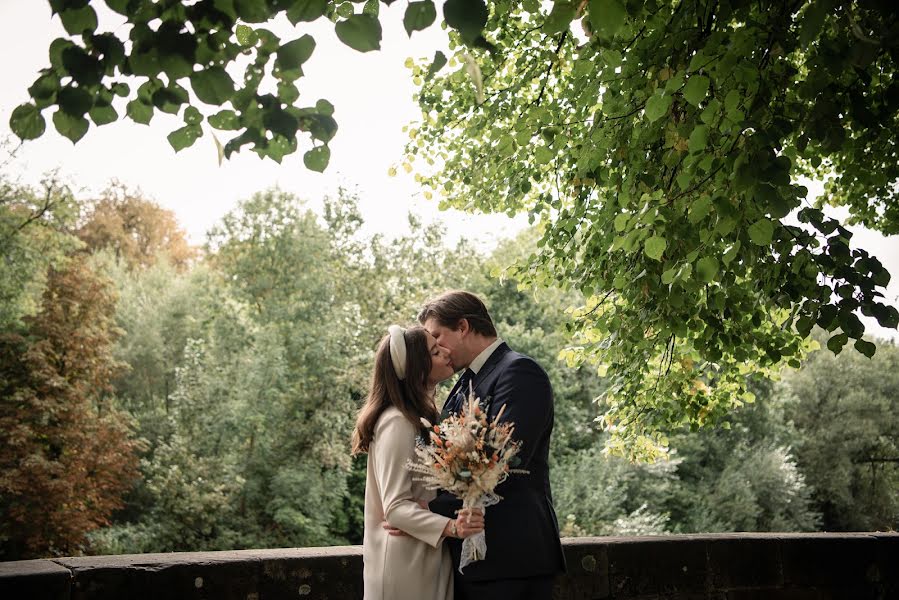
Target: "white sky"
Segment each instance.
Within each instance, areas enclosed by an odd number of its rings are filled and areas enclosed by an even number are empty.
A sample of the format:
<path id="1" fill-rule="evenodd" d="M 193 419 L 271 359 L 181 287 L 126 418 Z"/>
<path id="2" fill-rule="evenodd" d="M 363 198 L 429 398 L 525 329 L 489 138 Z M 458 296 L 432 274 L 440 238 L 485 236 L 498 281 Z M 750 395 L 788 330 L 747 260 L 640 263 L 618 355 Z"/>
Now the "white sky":
<path id="1" fill-rule="evenodd" d="M 279 165 L 245 149 L 218 167 L 215 146 L 208 132 L 191 147 L 175 154 L 165 135 L 182 125 L 181 118 L 156 112 L 150 126 L 138 125 L 126 118 L 100 128 L 93 126 L 76 146 L 56 133 L 47 110 L 47 131 L 40 139 L 25 144 L 16 155 L 11 169 L 22 174 L 26 182 L 37 183 L 42 173 L 57 168 L 86 196 L 101 191 L 113 177 L 140 190 L 158 203 L 174 211 L 193 242 L 203 242 L 206 231 L 241 200 L 274 185 L 309 201 L 311 207 L 318 208 L 324 195 L 334 194 L 341 185 L 358 192 L 368 232 L 399 233 L 406 229 L 406 214 L 410 211 L 443 224 L 451 242 L 465 235 L 487 249 L 526 226 L 526 218 L 437 211 L 436 202 L 426 200 L 412 177 L 402 171 L 393 179 L 386 174 L 391 166 L 400 166 L 406 137 L 401 127 L 417 119 L 420 113 L 412 98 L 414 90 L 409 70 L 402 65 L 407 57 L 429 57 L 446 46 L 446 34 L 436 26 L 408 37 L 401 23 L 406 2 L 395 2 L 389 7 L 381 5 L 383 33 L 381 52 L 359 53 L 338 42 L 331 23 L 301 24 L 295 29 L 285 20 L 270 27 L 284 42 L 310 32 L 318 44 L 300 79 L 301 105 L 311 105 L 321 97 L 333 102 L 340 131 L 330 144 L 332 161 L 324 174 L 309 172 L 302 163 L 303 145 Z M 49 4 L 42 0 L 0 0 L 0 56 L 4 56 L 0 102 L 0 136 L 11 135 L 7 119 L 15 107 L 28 99 L 27 88 L 36 78 L 39 70 L 49 65 L 47 50 L 52 39 L 65 34 L 58 17 L 50 18 Z M 854 227 L 853 247 L 860 246 L 879 258 L 894 276 L 886 292 L 886 302 L 899 305 L 899 244 L 874 232 Z M 100 11 L 100 31 L 116 31 L 125 19 L 108 11 Z M 875 320 L 862 317 L 870 334 L 899 338 L 878 327 Z M 229 132 L 221 132 L 219 139 L 227 141 Z M 123 118 L 124 106 L 116 106 Z"/>
<path id="2" fill-rule="evenodd" d="M 401 165 L 406 137 L 401 128 L 421 116 L 412 98 L 414 89 L 410 72 L 404 65 L 406 57 L 433 57 L 435 50 L 446 47 L 446 34 L 436 26 L 408 37 L 402 25 L 405 2 L 395 2 L 391 7 L 381 6 L 384 31 L 381 52 L 360 53 L 340 43 L 330 22 L 293 26 L 283 17 L 278 23 L 265 25 L 285 42 L 310 32 L 318 45 L 298 82 L 301 93 L 298 105 L 312 105 L 321 97 L 333 103 L 340 130 L 330 144 L 331 163 L 323 175 L 306 170 L 302 160 L 303 151 L 312 145 L 301 137 L 298 152 L 286 157 L 280 165 L 245 149 L 218 167 L 216 149 L 209 131 L 191 147 L 175 154 L 165 135 L 183 125 L 180 117 L 157 112 L 148 127 L 124 118 L 124 106 L 116 105 L 121 120 L 99 128 L 93 125 L 76 146 L 55 131 L 49 111 L 44 112 L 48 131 L 39 139 L 25 144 L 16 155 L 15 167 L 25 171 L 25 182 L 38 182 L 40 174 L 56 167 L 87 195 L 101 191 L 113 177 L 140 189 L 153 200 L 174 211 L 193 242 L 203 242 L 206 231 L 241 200 L 273 185 L 294 193 L 316 209 L 325 194 L 334 194 L 340 184 L 359 193 L 364 218 L 370 231 L 391 233 L 406 229 L 406 215 L 410 210 L 430 221 L 444 222 L 451 241 L 463 235 L 479 240 L 484 248 L 492 248 L 498 238 L 511 236 L 526 225 L 526 218 L 511 219 L 503 215 L 472 215 L 457 211 L 438 211 L 436 200 L 426 201 L 415 181 L 400 168 L 397 177 L 388 177 L 388 168 Z M 57 15 L 51 21 L 49 4 L 43 0 L 0 0 L 0 54 L 3 58 L 3 86 L 0 90 L 0 135 L 10 134 L 8 119 L 14 107 L 28 100 L 27 88 L 36 79 L 39 69 L 49 66 L 47 50 L 52 39 L 66 35 Z M 125 19 L 99 4 L 100 31 L 117 31 Z M 224 144 L 235 132 L 217 132 Z M 207 116 L 219 108 L 199 105 Z"/>

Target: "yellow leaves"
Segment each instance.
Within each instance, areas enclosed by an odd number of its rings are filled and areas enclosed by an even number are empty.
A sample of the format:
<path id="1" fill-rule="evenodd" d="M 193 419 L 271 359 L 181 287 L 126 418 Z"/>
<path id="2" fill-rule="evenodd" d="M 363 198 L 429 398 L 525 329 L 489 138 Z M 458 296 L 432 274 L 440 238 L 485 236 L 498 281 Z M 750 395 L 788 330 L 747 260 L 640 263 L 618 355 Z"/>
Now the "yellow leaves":
<path id="1" fill-rule="evenodd" d="M 404 162 L 402 166 L 405 173 L 409 174 L 413 171 L 411 164 L 407 162 Z"/>
<path id="2" fill-rule="evenodd" d="M 691 380 L 691 387 L 687 391 L 688 394 L 692 396 L 698 393 L 706 394 L 709 392 L 709 388 L 705 382 L 698 378 Z"/>
<path id="3" fill-rule="evenodd" d="M 658 77 L 660 81 L 666 81 L 671 78 L 673 73 L 671 69 L 666 67 L 659 71 Z"/>
<path id="4" fill-rule="evenodd" d="M 388 170 L 388 176 L 391 177 L 395 177 L 397 174 L 397 170 L 395 166 L 391 166 Z"/>
<path id="5" fill-rule="evenodd" d="M 595 185 L 595 179 L 590 177 L 584 178 L 574 178 L 569 182 L 573 186 L 578 186 L 589 187 Z"/>

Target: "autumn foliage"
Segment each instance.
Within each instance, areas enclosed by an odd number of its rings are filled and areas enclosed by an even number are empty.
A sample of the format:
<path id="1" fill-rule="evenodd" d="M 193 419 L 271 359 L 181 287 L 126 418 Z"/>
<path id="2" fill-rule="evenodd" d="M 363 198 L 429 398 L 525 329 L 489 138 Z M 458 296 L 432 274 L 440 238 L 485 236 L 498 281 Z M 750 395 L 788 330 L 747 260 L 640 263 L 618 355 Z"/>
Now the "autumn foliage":
<path id="1" fill-rule="evenodd" d="M 26 318 L 24 331 L 2 333 L 0 342 L 0 558 L 81 554 L 88 532 L 107 523 L 113 511 L 122 506 L 122 498 L 138 476 L 137 441 L 131 438 L 127 421 L 109 402 L 110 380 L 120 367 L 111 354 L 116 332 L 113 320 L 116 299 L 110 285 L 93 273 L 81 258 L 73 258 L 60 268 L 50 270 L 39 314 Z"/>
<path id="2" fill-rule="evenodd" d="M 185 268 L 196 251 L 189 246 L 183 231 L 178 224 L 174 213 L 143 197 L 139 191 L 131 190 L 119 183 L 113 183 L 98 199 L 90 203 L 84 224 L 77 231 L 78 236 L 91 251 L 107 248 L 113 251 L 116 257 L 124 261 L 132 267 L 146 267 L 155 263 L 160 253 L 165 253 L 172 264 L 179 268 Z"/>

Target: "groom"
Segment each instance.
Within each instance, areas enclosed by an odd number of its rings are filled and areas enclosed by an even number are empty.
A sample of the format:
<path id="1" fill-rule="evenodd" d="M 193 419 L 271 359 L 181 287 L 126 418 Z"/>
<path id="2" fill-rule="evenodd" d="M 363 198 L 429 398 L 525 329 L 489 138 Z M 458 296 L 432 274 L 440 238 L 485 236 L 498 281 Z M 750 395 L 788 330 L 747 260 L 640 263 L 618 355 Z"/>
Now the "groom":
<path id="1" fill-rule="evenodd" d="M 471 384 L 490 420 L 505 406 L 501 421 L 514 423 L 514 439 L 521 442 L 519 467 L 529 474 L 513 474 L 495 490 L 504 500 L 485 510 L 486 558 L 465 567 L 463 575 L 458 572 L 462 540 L 448 539 L 455 569 L 455 595 L 457 600 L 504 599 L 550 600 L 555 575 L 566 570 L 560 541 L 558 525 L 551 498 L 548 458 L 554 415 L 552 390 L 547 374 L 533 359 L 514 351 L 499 337 L 483 302 L 476 295 L 463 291 L 450 291 L 427 302 L 419 313 L 419 321 L 449 353 L 455 368 L 464 370 L 450 393 L 443 410 L 443 418 L 460 411 Z M 452 518 L 462 502 L 445 491 L 429 504 L 433 512 Z"/>

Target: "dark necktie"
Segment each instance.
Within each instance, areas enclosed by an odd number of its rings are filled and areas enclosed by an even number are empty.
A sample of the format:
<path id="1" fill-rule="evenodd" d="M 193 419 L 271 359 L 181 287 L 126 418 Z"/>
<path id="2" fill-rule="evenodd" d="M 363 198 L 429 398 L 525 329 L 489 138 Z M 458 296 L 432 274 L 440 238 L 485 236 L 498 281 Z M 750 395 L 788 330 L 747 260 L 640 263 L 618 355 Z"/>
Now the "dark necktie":
<path id="1" fill-rule="evenodd" d="M 446 402 L 450 412 L 456 414 L 460 413 L 466 402 L 469 396 L 470 386 L 474 379 L 475 373 L 470 369 L 467 368 L 460 377 L 455 394 Z"/>

